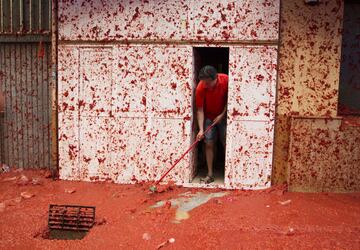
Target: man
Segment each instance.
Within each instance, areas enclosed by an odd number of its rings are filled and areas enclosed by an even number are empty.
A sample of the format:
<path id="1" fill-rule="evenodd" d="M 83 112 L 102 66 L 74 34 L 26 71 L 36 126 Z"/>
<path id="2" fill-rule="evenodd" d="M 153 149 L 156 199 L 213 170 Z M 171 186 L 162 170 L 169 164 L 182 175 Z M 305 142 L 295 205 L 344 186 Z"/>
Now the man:
<path id="1" fill-rule="evenodd" d="M 228 81 L 228 77 L 226 74 L 218 73 L 214 67 L 207 65 L 200 70 L 198 77 L 200 81 L 196 89 L 196 98 L 197 118 L 200 131 L 197 136 L 197 139 L 201 140 L 205 137 L 205 151 L 208 173 L 206 177 L 201 180 L 207 184 L 214 181 L 213 166 L 214 155 L 216 135 L 218 134 L 221 142 L 225 150 L 226 132 L 226 117 L 227 103 Z M 213 123 L 216 125 L 204 135 L 204 131 Z"/>

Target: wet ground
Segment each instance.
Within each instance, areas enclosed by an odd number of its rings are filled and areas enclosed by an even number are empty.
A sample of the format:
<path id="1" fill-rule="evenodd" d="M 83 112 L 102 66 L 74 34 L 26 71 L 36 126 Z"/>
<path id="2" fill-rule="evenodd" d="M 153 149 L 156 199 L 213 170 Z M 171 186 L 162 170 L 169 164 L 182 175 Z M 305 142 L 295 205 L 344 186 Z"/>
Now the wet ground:
<path id="1" fill-rule="evenodd" d="M 0 249 L 182 249 L 320 249 L 360 249 L 360 194 L 331 194 L 287 193 L 284 186 L 278 186 L 262 191 L 237 191 L 193 189 L 175 187 L 162 193 L 150 194 L 146 185 L 121 185 L 109 183 L 94 183 L 63 181 L 53 181 L 46 172 L 36 171 L 11 171 L 13 172 L 0 174 Z M 49 204 L 96 205 L 96 224 L 83 240 L 48 240 L 47 221 Z"/>

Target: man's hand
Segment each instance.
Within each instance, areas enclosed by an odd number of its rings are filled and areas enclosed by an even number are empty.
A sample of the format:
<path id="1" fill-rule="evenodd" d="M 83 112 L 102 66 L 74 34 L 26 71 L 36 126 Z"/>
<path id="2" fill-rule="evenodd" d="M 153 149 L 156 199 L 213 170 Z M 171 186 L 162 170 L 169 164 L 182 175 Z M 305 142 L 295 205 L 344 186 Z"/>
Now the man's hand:
<path id="1" fill-rule="evenodd" d="M 213 121 L 214 124 L 219 124 L 222 120 L 224 118 L 224 114 L 221 114 L 217 116 Z"/>
<path id="2" fill-rule="evenodd" d="M 202 130 L 200 130 L 197 135 L 196 138 L 197 140 L 201 141 L 204 137 L 204 131 Z"/>

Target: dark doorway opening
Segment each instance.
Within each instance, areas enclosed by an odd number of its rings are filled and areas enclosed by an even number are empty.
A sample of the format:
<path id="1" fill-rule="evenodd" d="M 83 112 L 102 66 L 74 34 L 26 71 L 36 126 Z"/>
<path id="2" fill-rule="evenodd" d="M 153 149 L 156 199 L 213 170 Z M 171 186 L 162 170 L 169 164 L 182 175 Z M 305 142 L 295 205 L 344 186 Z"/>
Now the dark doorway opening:
<path id="1" fill-rule="evenodd" d="M 219 74 L 220 73 L 228 74 L 229 68 L 229 48 L 225 47 L 194 47 L 193 50 L 194 73 L 193 78 L 193 113 L 192 136 L 192 140 L 194 141 L 199 130 L 197 119 L 195 101 L 195 91 L 199 82 L 198 75 L 200 69 L 206 65 L 210 65 L 216 68 Z M 207 172 L 207 166 L 205 154 L 205 144 L 202 140 L 192 154 L 192 162 L 191 183 L 200 183 L 200 178 L 206 176 Z M 215 177 L 215 184 L 224 184 L 225 160 L 225 150 L 218 138 L 216 142 L 214 158 L 213 169 Z"/>

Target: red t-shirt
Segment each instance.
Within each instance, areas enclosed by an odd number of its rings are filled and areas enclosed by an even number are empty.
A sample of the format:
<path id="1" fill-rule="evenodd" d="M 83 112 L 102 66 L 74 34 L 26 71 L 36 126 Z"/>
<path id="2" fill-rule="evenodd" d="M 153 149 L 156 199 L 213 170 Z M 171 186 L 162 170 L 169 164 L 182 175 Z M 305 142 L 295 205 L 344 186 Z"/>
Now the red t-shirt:
<path id="1" fill-rule="evenodd" d="M 221 114 L 225 107 L 227 101 L 228 83 L 228 77 L 226 74 L 218 73 L 217 76 L 217 81 L 214 87 L 210 88 L 206 86 L 206 84 L 202 81 L 200 81 L 196 89 L 196 108 L 203 108 L 205 117 L 212 120 L 216 118 L 217 116 Z"/>

